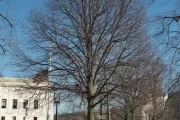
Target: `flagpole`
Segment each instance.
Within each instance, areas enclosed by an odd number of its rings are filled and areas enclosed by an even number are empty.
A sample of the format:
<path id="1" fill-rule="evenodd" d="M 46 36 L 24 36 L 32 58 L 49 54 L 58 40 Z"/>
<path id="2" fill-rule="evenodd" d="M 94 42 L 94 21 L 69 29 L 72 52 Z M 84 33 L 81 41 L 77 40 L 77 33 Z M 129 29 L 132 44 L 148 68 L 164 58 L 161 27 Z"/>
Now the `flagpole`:
<path id="1" fill-rule="evenodd" d="M 49 66 L 48 79 L 48 87 L 49 85 L 50 80 L 51 82 L 51 77 L 52 63 L 52 43 L 50 40 L 50 44 L 49 57 Z M 46 97 L 48 97 L 47 100 L 48 101 L 47 106 L 47 116 L 46 120 L 50 120 L 49 111 L 49 87 L 47 93 L 48 96 Z"/>
<path id="2" fill-rule="evenodd" d="M 52 42 L 50 39 L 49 43 L 50 41 L 50 45 L 49 58 L 49 72 L 48 76 L 49 74 L 48 78 L 48 82 L 49 84 L 52 80 L 51 75 L 52 77 L 51 73 L 52 69 L 52 50 L 53 44 L 52 46 Z M 47 114 L 47 120 L 50 120 L 49 111 L 49 88 L 48 91 L 48 101 Z M 55 24 L 53 24 L 54 30 L 55 40 L 57 35 L 56 33 L 56 29 Z M 54 16 L 54 15 L 53 14 L 53 16 Z M 55 23 L 55 22 L 54 21 L 54 23 Z M 52 118 L 52 120 L 53 120 L 53 119 Z"/>

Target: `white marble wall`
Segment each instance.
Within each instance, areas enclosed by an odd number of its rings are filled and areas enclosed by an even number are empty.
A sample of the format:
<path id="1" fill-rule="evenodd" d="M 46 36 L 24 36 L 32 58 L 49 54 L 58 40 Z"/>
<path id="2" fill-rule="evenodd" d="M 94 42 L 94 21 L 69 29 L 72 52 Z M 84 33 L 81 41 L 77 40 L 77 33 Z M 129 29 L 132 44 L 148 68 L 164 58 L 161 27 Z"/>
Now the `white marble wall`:
<path id="1" fill-rule="evenodd" d="M 37 117 L 37 120 L 46 120 L 47 116 L 47 97 L 48 97 L 46 92 L 42 90 L 41 91 L 39 90 L 28 89 L 10 86 L 10 87 L 3 85 L 5 86 L 0 86 L 0 120 L 2 116 L 5 116 L 5 120 L 13 120 L 13 116 L 16 116 L 16 120 L 23 120 L 23 117 L 27 118 L 25 119 L 28 120 L 34 120 L 34 117 Z M 53 120 L 54 112 L 53 108 L 54 106 L 53 99 L 53 95 L 52 93 L 48 95 L 52 96 L 50 98 L 51 103 L 50 101 L 49 106 L 49 120 Z M 18 101 L 17 105 L 17 109 L 13 109 L 13 99 L 17 99 Z M 24 100 L 28 100 L 28 107 L 27 109 L 23 109 L 23 104 Z M 6 108 L 2 108 L 2 99 L 7 99 L 7 101 Z M 34 109 L 34 100 L 37 99 L 39 104 L 38 109 Z M 12 84 L 14 84 L 13 81 Z"/>

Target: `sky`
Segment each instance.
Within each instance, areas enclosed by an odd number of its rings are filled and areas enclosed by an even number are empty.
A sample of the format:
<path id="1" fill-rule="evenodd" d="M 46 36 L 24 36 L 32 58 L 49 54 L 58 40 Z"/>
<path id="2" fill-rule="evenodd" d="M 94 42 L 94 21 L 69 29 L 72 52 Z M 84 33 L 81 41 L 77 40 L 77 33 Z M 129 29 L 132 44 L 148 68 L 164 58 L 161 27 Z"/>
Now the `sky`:
<path id="1" fill-rule="evenodd" d="M 175 1 L 177 0 L 157 0 L 147 8 L 147 12 L 148 16 L 154 16 L 161 15 L 168 12 L 172 11 L 176 6 L 176 2 Z"/>
<path id="2" fill-rule="evenodd" d="M 11 38 L 19 41 L 23 40 L 24 33 L 22 28 L 22 24 L 23 25 L 28 23 L 28 18 L 31 10 L 34 9 L 41 9 L 44 4 L 44 1 L 46 0 L 2 0 L 0 3 L 0 13 L 6 16 L 13 24 L 14 28 L 12 32 L 13 36 L 14 35 L 16 36 L 13 38 Z M 0 71 L 4 77 L 17 77 L 22 75 L 22 73 L 18 71 L 11 66 L 12 57 L 10 54 L 6 53 L 5 55 L 1 56 L 0 57 Z"/>
<path id="3" fill-rule="evenodd" d="M 13 22 L 15 29 L 13 34 L 15 34 L 18 41 L 24 40 L 23 38 L 24 34 L 22 28 L 21 30 L 21 25 L 24 24 L 28 24 L 28 17 L 31 9 L 36 9 L 34 8 L 40 9 L 43 7 L 45 0 L 2 0 L 0 3 L 0 13 L 7 16 L 10 21 L 14 21 Z M 175 6 L 174 0 L 157 0 L 156 2 L 149 7 L 147 7 L 147 12 L 148 18 L 153 18 L 154 16 L 161 15 L 166 12 L 171 11 Z M 22 73 L 14 70 L 9 63 L 13 60 L 9 54 L 7 54 L 3 56 L 0 56 L 0 70 L 1 70 L 4 77 L 17 77 L 22 75 Z M 150 31 L 153 33 L 155 31 L 151 29 Z"/>

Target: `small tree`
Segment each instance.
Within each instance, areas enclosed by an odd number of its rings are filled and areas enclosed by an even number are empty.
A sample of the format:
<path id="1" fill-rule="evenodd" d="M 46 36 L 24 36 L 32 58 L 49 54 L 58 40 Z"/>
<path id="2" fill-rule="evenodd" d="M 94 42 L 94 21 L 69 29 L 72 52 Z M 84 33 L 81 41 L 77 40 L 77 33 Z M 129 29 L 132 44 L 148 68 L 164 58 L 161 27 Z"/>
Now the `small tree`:
<path id="1" fill-rule="evenodd" d="M 114 101 L 112 102 L 112 106 L 118 109 L 119 110 L 113 111 L 114 114 L 118 114 L 123 120 L 127 120 L 132 119 L 130 120 L 140 119 L 142 116 L 143 118 L 142 114 L 145 110 L 142 109 L 144 105 L 149 111 L 152 106 L 152 104 L 150 105 L 151 107 L 148 106 L 152 102 L 152 98 L 154 100 L 153 103 L 157 103 L 156 100 L 159 100 L 159 104 L 160 103 L 160 98 L 163 98 L 163 92 L 161 83 L 163 82 L 161 77 L 162 77 L 164 70 L 164 65 L 163 65 L 161 60 L 159 59 L 154 51 L 153 52 L 149 43 L 144 44 L 146 45 L 141 45 L 141 46 L 138 51 L 137 55 L 131 56 L 133 63 L 137 65 L 136 67 L 131 67 L 127 66 L 118 68 L 115 76 L 114 77 L 115 80 L 121 81 L 118 88 L 113 92 L 112 93 Z M 156 108 L 160 111 L 162 109 Z"/>

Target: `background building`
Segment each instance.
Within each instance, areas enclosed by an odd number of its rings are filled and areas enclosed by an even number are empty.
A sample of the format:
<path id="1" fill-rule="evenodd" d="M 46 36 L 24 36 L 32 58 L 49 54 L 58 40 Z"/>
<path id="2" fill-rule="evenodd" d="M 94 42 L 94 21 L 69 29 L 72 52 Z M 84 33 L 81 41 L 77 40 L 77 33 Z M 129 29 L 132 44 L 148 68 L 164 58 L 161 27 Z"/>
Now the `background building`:
<path id="1" fill-rule="evenodd" d="M 168 94 L 168 99 L 166 107 L 166 110 L 167 120 L 180 120 L 180 91 L 176 91 L 178 92 L 173 92 Z"/>
<path id="2" fill-rule="evenodd" d="M 52 92 L 48 94 L 47 90 L 46 89 L 48 85 L 47 81 L 41 82 L 35 82 L 31 79 L 25 79 L 7 78 L 0 78 L 0 120 L 46 120 L 48 111 L 47 112 L 48 108 L 49 108 L 49 120 L 53 120 L 54 112 L 53 108 L 54 104 L 53 102 L 54 96 Z M 49 97 L 49 105 L 48 103 L 48 96 Z"/>

